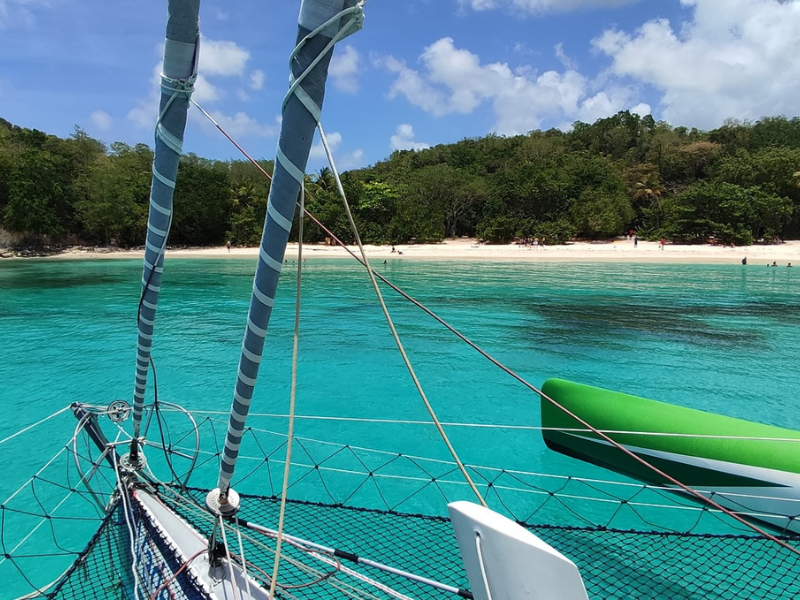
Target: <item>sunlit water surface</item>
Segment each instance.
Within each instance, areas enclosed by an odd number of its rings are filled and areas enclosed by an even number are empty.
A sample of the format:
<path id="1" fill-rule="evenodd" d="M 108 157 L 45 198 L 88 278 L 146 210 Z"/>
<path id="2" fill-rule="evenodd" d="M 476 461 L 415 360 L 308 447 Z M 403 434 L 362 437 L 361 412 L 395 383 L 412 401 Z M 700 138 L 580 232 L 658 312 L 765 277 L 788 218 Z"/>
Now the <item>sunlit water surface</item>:
<path id="1" fill-rule="evenodd" d="M 585 263 L 435 262 L 393 260 L 377 269 L 535 386 L 558 377 L 774 425 L 800 429 L 797 394 L 800 371 L 800 301 L 797 270 L 756 266 Z M 74 401 L 105 405 L 117 398 L 130 400 L 133 384 L 141 262 L 132 260 L 70 261 L 29 260 L 0 262 L 0 440 Z M 297 403 L 299 414 L 410 421 L 430 420 L 403 366 L 363 269 L 352 262 L 313 259 L 304 264 Z M 160 397 L 197 411 L 224 411 L 230 407 L 254 267 L 252 260 L 191 260 L 167 260 L 156 326 L 154 353 Z M 387 289 L 387 303 L 422 385 L 444 422 L 537 426 L 539 422 L 539 397 L 497 369 L 417 309 Z M 602 477 L 608 474 L 546 450 L 537 431 L 450 426 L 448 431 L 465 462 L 514 469 Z M 289 400 L 296 264 L 285 265 L 252 410 L 261 413 L 287 413 Z M 433 428 L 428 425 L 299 420 L 298 436 L 446 459 L 447 454 Z M 6 499 L 63 445 L 75 425 L 66 414 L 0 446 L 3 470 L 0 495 Z M 213 488 L 217 482 L 210 476 L 193 484 Z M 275 417 L 273 427 L 284 430 L 287 421 Z"/>

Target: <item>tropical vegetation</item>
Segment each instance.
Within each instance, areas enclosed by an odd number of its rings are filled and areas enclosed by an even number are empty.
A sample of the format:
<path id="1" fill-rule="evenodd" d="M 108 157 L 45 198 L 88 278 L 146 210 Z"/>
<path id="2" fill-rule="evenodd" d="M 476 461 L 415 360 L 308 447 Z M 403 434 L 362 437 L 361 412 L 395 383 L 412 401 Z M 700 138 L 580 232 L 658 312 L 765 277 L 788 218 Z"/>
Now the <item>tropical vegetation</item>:
<path id="1" fill-rule="evenodd" d="M 755 122 L 730 121 L 711 131 L 680 127 L 625 111 L 591 124 L 577 122 L 569 132 L 553 129 L 510 137 L 492 135 L 415 151 L 397 151 L 373 166 L 344 173 L 341 180 L 364 240 L 371 243 L 429 242 L 457 236 L 477 237 L 492 244 L 539 237 L 553 244 L 577 238 L 603 241 L 633 230 L 643 239 L 665 239 L 690 243 L 746 244 L 800 238 L 800 118 L 767 117 Z M 79 129 L 65 139 L 0 120 L 0 228 L 15 234 L 20 244 L 75 243 L 129 247 L 144 244 L 153 151 L 148 146 L 113 143 L 108 147 Z M 188 154 L 181 159 L 175 198 L 176 211 L 170 239 L 172 245 L 256 244 L 261 235 L 270 183 L 260 170 L 272 173 L 273 161 L 259 161 L 258 167 L 242 160 L 215 161 Z M 325 168 L 306 177 L 306 208 L 344 242 L 353 241 L 332 172 Z M 320 242 L 331 236 L 309 220 L 305 223 L 306 240 Z"/>

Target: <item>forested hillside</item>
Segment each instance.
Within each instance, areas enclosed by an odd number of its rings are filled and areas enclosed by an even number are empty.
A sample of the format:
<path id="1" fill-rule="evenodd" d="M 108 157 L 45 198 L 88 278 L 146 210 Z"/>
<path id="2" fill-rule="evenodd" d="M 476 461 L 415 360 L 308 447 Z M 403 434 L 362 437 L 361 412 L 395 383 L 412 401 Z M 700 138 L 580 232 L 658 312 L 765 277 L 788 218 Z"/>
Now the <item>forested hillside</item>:
<path id="1" fill-rule="evenodd" d="M 731 122 L 706 133 L 625 112 L 590 124 L 577 122 L 569 133 L 554 129 L 513 137 L 490 136 L 417 151 L 399 151 L 374 166 L 343 174 L 343 183 L 366 243 L 433 241 L 454 236 L 474 236 L 495 244 L 536 235 L 554 243 L 576 238 L 603 239 L 634 229 L 640 237 L 687 242 L 751 243 L 800 238 L 800 118 L 768 117 L 754 123 Z M 144 244 L 152 153 L 148 146 L 114 143 L 108 148 L 78 129 L 67 140 L 0 121 L 0 228 L 19 234 L 23 244 L 80 243 L 129 247 Z M 270 182 L 246 161 L 211 161 L 190 154 L 181 160 L 175 199 L 176 209 L 170 241 L 175 245 L 256 244 L 260 237 Z M 324 169 L 307 177 L 307 208 L 346 242 L 352 240 L 331 172 Z M 323 241 L 325 234 L 308 221 L 309 241 Z M 261 166 L 271 173 L 272 161 L 260 161 Z"/>

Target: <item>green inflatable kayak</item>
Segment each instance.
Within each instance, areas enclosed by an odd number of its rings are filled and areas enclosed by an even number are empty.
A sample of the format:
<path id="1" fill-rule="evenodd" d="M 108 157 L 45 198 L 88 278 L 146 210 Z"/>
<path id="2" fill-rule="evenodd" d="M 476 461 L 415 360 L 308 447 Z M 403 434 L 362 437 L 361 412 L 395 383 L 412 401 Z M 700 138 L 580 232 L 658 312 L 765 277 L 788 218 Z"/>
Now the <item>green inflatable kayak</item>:
<path id="1" fill-rule="evenodd" d="M 705 412 L 558 379 L 551 379 L 544 383 L 541 406 L 544 441 L 551 450 L 592 463 L 650 484 L 680 489 L 585 427 L 549 401 L 548 397 L 671 477 L 707 496 L 714 495 L 715 501 L 733 510 L 757 515 L 756 519 L 782 532 L 800 533 L 800 432 Z"/>

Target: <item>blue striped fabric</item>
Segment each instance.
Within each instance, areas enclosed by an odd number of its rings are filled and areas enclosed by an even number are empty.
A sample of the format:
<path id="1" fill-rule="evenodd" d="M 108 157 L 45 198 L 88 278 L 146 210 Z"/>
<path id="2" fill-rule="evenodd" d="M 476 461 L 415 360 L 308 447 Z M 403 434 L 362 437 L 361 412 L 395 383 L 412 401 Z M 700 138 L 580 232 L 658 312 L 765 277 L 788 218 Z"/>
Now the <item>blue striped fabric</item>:
<path id="1" fill-rule="evenodd" d="M 153 332 L 168 234 L 171 225 L 173 197 L 187 116 L 189 101 L 196 75 L 197 44 L 199 37 L 198 13 L 200 0 L 170 0 L 161 88 L 160 113 L 155 136 L 155 153 L 142 283 L 142 296 L 138 318 L 138 338 L 133 408 L 135 437 L 139 437 L 152 346 Z"/>
<path id="2" fill-rule="evenodd" d="M 291 64 L 293 82 L 301 80 L 297 88 L 301 93 L 289 93 L 283 103 L 282 125 L 277 152 L 277 159 L 268 201 L 268 208 L 242 349 L 230 418 L 220 470 L 218 486 L 222 493 L 227 493 L 233 474 L 261 360 L 264 343 L 285 251 L 323 98 L 328 66 L 332 56 L 331 37 L 360 23 L 360 4 L 354 0 L 304 0 L 301 9 L 298 30 L 298 49 Z M 340 22 L 327 27 L 316 35 L 306 38 L 310 33 L 338 15 L 341 11 L 358 6 L 359 11 L 348 14 Z M 310 99 L 312 103 L 311 110 L 306 106 Z"/>

